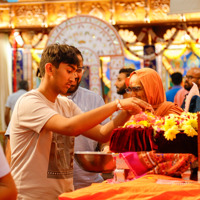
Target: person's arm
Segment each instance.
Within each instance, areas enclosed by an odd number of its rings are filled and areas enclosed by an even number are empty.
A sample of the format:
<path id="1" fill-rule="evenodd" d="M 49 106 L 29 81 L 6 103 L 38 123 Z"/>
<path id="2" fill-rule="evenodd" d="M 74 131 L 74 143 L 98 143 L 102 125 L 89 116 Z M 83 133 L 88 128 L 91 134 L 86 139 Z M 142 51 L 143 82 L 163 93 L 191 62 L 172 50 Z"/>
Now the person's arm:
<path id="1" fill-rule="evenodd" d="M 125 122 L 128 121 L 131 116 L 127 111 L 123 111 L 112 120 L 106 124 L 102 126 L 103 125 L 98 125 L 91 129 L 82 133 L 83 135 L 87 137 L 98 141 L 104 143 L 109 141 L 112 130 L 120 126 L 124 125 Z"/>
<path id="2" fill-rule="evenodd" d="M 5 110 L 4 117 L 6 125 L 8 126 L 8 125 L 10 121 L 10 108 L 9 107 L 5 107 Z"/>
<path id="3" fill-rule="evenodd" d="M 110 135 L 110 131 L 114 128 L 118 126 L 122 125 L 129 119 L 130 115 L 128 112 L 124 111 L 121 112 L 116 118 L 105 125 L 103 126 L 97 124 L 99 124 L 117 110 L 118 110 L 116 102 L 111 102 L 100 107 L 85 113 L 75 116 L 71 118 L 66 118 L 62 116 L 57 114 L 51 117 L 46 123 L 43 128 L 62 134 L 67 135 L 73 135 L 75 136 L 80 134 L 84 132 L 84 135 L 90 138 L 103 142 L 108 141 Z M 150 105 L 147 103 L 139 99 L 135 98 L 129 98 L 125 99 L 119 100 L 123 110 L 124 109 L 127 110 L 131 110 L 134 114 L 138 113 L 142 111 L 142 109 L 149 109 Z M 92 128 L 95 127 L 92 131 L 87 131 Z M 99 132 L 95 133 L 95 130 L 97 131 Z M 96 127 L 94 126 L 99 125 Z"/>
<path id="4" fill-rule="evenodd" d="M 5 136 L 6 138 L 6 146 L 5 153 L 8 164 L 10 165 L 11 161 L 11 153 L 10 144 L 10 140 L 9 136 Z"/>
<path id="5" fill-rule="evenodd" d="M 3 149 L 0 144 L 0 200 L 15 200 L 17 196 L 17 190 L 13 179 L 11 175 L 9 166 L 7 162 L 4 154 Z"/>
<path id="6" fill-rule="evenodd" d="M 0 200 L 16 200 L 17 196 L 17 190 L 13 179 L 10 172 L 9 174 L 8 172 L 8 174 L 0 178 Z"/>

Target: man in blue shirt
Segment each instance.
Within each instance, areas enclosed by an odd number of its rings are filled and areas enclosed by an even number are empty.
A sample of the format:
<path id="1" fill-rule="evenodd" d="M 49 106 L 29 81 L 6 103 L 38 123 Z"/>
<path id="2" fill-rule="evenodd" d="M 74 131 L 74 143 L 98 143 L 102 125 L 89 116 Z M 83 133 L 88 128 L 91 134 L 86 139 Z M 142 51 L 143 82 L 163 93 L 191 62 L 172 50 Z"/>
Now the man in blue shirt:
<path id="1" fill-rule="evenodd" d="M 174 98 L 176 94 L 182 87 L 180 84 L 182 83 L 182 78 L 183 78 L 181 73 L 180 72 L 176 72 L 172 74 L 171 77 L 172 82 L 174 85 L 171 89 L 166 92 L 166 97 L 168 102 L 169 101 L 174 102 Z"/>
<path id="2" fill-rule="evenodd" d="M 10 121 L 10 111 L 12 112 L 17 101 L 20 96 L 24 94 L 28 91 L 28 82 L 25 80 L 21 80 L 18 85 L 18 91 L 15 92 L 8 97 L 7 100 L 5 107 L 5 122 L 7 126 L 8 126 L 8 125 Z"/>
<path id="3" fill-rule="evenodd" d="M 75 78 L 75 82 L 72 84 L 67 93 L 66 96 L 79 106 L 82 111 L 85 112 L 92 110 L 105 104 L 103 98 L 99 95 L 95 93 L 94 92 L 79 86 L 84 71 L 83 62 L 83 58 L 81 53 L 77 48 L 73 47 L 76 53 L 80 63 L 80 65 L 77 69 L 77 78 Z M 98 182 L 102 182 L 103 180 L 102 176 L 98 173 L 93 173 L 87 172 L 82 169 L 77 165 L 76 161 L 74 161 L 74 174 L 73 178 L 74 184 L 75 189 L 77 189 L 91 185 L 93 183 Z M 80 135 L 75 138 L 75 141 L 74 152 L 79 151 L 94 151 L 99 148 L 98 147 L 99 145 L 97 141 L 88 138 L 83 136 L 84 135 Z M 105 119 L 101 124 L 106 124 L 109 120 L 109 119 Z"/>

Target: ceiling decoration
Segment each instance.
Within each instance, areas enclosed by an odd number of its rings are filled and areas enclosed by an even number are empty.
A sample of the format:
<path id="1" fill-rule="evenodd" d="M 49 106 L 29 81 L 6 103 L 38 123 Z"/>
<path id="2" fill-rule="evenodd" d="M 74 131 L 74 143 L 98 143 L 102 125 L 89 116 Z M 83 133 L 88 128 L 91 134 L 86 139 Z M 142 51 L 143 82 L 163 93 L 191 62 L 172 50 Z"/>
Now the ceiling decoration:
<path id="1" fill-rule="evenodd" d="M 122 36 L 122 39 L 126 48 L 134 55 L 139 58 L 145 60 L 154 60 L 158 55 L 162 55 L 165 50 L 167 50 L 170 45 L 176 40 L 180 43 L 182 44 L 185 43 L 189 44 L 191 50 L 197 54 L 195 55 L 200 55 L 198 49 L 195 44 L 199 42 L 199 38 L 200 30 L 196 27 L 191 27 L 187 28 L 186 24 L 184 23 L 177 25 L 177 27 L 167 31 L 163 38 L 158 37 L 155 33 L 151 28 L 143 28 L 139 35 L 138 36 L 135 41 L 131 42 L 124 41 Z M 147 55 L 140 55 L 134 51 L 130 48 L 131 45 L 135 45 L 138 42 L 142 42 L 146 34 L 150 35 L 154 43 L 161 43 L 165 45 L 165 47 L 164 47 L 158 52 Z"/>
<path id="2" fill-rule="evenodd" d="M 126 25 L 132 26 L 141 25 L 145 25 L 151 22 L 151 24 L 158 23 L 175 23 L 183 21 L 190 22 L 198 22 L 200 19 L 200 13 L 182 14 L 178 14 L 168 15 L 169 11 L 170 0 L 108 0 L 96 1 L 92 0 L 84 1 L 79 0 L 54 1 L 29 1 L 19 0 L 15 3 L 9 3 L 4 0 L 0 0 L 0 29 L 25 28 L 41 28 L 53 27 L 61 23 L 62 21 L 80 14 L 88 14 L 99 18 L 104 20 L 113 25 Z"/>

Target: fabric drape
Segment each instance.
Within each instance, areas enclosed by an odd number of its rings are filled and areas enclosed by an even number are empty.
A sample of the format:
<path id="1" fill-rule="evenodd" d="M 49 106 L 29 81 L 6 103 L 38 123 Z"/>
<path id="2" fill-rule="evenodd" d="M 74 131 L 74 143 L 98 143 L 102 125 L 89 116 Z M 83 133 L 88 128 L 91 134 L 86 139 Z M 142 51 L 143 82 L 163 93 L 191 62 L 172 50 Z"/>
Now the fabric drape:
<path id="1" fill-rule="evenodd" d="M 68 193 L 64 193 L 59 196 L 59 200 L 121 200 L 125 199 L 144 200 L 150 200 L 148 199 L 157 200 L 183 200 L 200 199 L 200 183 L 193 181 L 186 181 L 182 179 L 174 178 L 168 176 L 158 175 L 146 175 L 142 177 L 135 180 L 121 183 L 113 184 L 103 183 L 97 184 L 93 184 L 89 187 L 88 187 Z"/>
<path id="2" fill-rule="evenodd" d="M 11 93 L 12 89 L 11 90 L 12 86 L 11 84 L 12 82 L 12 54 L 11 45 L 10 45 L 8 36 L 9 35 L 1 33 L 3 34 L 0 34 L 0 44 L 1 48 L 0 59 L 0 89 L 1 93 L 0 98 L 0 130 L 4 130 L 3 131 L 6 129 L 4 119 L 4 114 L 5 106 L 7 98 Z"/>

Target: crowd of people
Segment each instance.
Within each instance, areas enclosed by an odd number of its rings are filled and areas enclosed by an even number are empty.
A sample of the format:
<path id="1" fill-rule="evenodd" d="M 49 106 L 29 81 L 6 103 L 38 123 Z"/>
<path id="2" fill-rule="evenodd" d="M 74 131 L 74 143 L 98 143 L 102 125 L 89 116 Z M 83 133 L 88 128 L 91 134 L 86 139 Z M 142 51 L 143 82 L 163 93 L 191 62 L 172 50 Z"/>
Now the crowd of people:
<path id="1" fill-rule="evenodd" d="M 11 168 L 11 174 L 8 164 L 5 159 L 1 161 L 0 178 L 1 182 L 8 181 L 11 188 L 3 190 L 0 186 L 0 193 L 6 195 L 10 194 L 10 200 L 15 198 L 27 200 L 38 199 L 57 199 L 60 194 L 91 185 L 93 183 L 98 183 L 104 180 L 101 174 L 87 172 L 81 169 L 74 161 L 73 157 L 74 151 L 103 151 L 107 147 L 110 136 L 113 129 L 123 125 L 131 116 L 147 110 L 158 116 L 165 116 L 171 114 L 175 114 L 180 115 L 184 110 L 184 99 L 181 107 L 174 103 L 179 92 L 183 91 L 182 99 L 191 90 L 193 81 L 200 89 L 200 68 L 193 68 L 187 71 L 184 81 L 184 87 L 181 86 L 182 82 L 182 75 L 178 71 L 170 76 L 174 85 L 166 94 L 159 74 L 154 69 L 148 68 L 144 68 L 137 70 L 130 68 L 124 68 L 120 70 L 115 84 L 118 94 L 123 96 L 121 98 L 109 103 L 105 103 L 102 97 L 89 90 L 79 86 L 84 72 L 83 57 L 81 53 L 77 48 L 63 44 L 53 44 L 46 47 L 42 54 L 39 69 L 39 73 L 41 77 L 41 83 L 39 88 L 29 91 L 27 81 L 22 81 L 26 87 L 19 87 L 18 93 L 12 95 L 15 100 L 12 107 L 9 102 L 6 105 L 5 120 L 9 126 L 8 130 L 11 160 L 9 163 Z M 111 119 L 111 115 L 117 111 L 117 116 Z M 12 108 L 12 116 L 9 121 L 10 112 Z M 3 156 L 2 149 L 0 149 L 0 156 Z M 7 100 L 11 103 L 11 95 Z"/>

